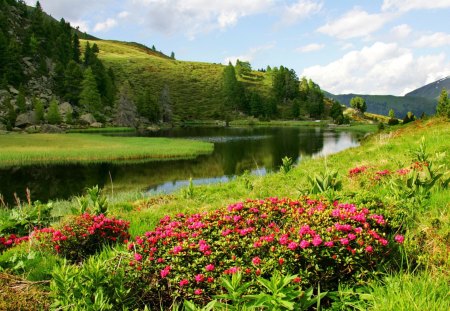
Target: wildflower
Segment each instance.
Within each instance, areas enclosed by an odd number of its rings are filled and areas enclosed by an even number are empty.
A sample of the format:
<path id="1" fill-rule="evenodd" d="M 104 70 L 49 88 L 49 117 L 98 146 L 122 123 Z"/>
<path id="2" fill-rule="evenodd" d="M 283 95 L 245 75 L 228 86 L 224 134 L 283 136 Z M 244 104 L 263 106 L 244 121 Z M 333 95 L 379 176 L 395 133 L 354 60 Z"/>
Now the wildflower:
<path id="1" fill-rule="evenodd" d="M 404 241 L 404 236 L 400 235 L 396 235 L 394 238 L 394 239 L 397 243 L 402 244 Z"/>
<path id="2" fill-rule="evenodd" d="M 309 241 L 303 240 L 300 242 L 300 247 L 303 249 L 309 247 L 310 243 Z"/>
<path id="3" fill-rule="evenodd" d="M 194 292 L 195 295 L 201 295 L 203 292 L 203 290 L 201 289 L 196 289 Z"/>
<path id="4" fill-rule="evenodd" d="M 286 234 L 284 234 L 280 237 L 279 242 L 282 245 L 288 244 L 288 235 Z"/>
<path id="5" fill-rule="evenodd" d="M 333 241 L 328 241 L 323 244 L 328 247 L 333 247 L 334 245 Z"/>
<path id="6" fill-rule="evenodd" d="M 294 250 L 298 247 L 298 243 L 294 242 L 290 242 L 288 245 L 288 247 L 290 250 Z"/>
<path id="7" fill-rule="evenodd" d="M 255 257 L 252 259 L 252 263 L 255 265 L 259 265 L 261 263 L 261 259 L 259 257 Z"/>
<path id="8" fill-rule="evenodd" d="M 136 261 L 141 261 L 143 257 L 141 254 L 137 253 L 136 254 L 135 252 L 134 257 Z"/>
<path id="9" fill-rule="evenodd" d="M 196 282 L 199 283 L 203 281 L 204 279 L 204 275 L 202 274 L 198 274 L 194 277 Z"/>
<path id="10" fill-rule="evenodd" d="M 282 258 L 278 258 L 280 259 L 278 261 L 280 265 L 284 265 L 282 264 L 286 261 Z"/>
<path id="11" fill-rule="evenodd" d="M 207 270 L 205 271 L 214 271 L 215 267 L 213 264 L 210 264 L 206 265 L 205 269 Z"/>
<path id="12" fill-rule="evenodd" d="M 341 238 L 340 241 L 342 245 L 348 245 L 349 244 L 349 240 L 346 238 Z"/>
<path id="13" fill-rule="evenodd" d="M 170 270 L 170 266 L 166 266 L 163 270 L 160 271 L 161 278 L 164 278 L 169 274 Z"/>
<path id="14" fill-rule="evenodd" d="M 299 277 L 295 277 L 293 280 L 294 283 L 300 283 L 302 279 Z"/>
<path id="15" fill-rule="evenodd" d="M 322 242 L 322 240 L 320 236 L 318 235 L 314 236 L 314 237 L 312 241 L 312 244 L 315 246 L 319 246 Z"/>
<path id="16" fill-rule="evenodd" d="M 356 239 L 356 235 L 355 235 L 351 233 L 348 234 L 348 239 L 351 240 L 355 240 Z"/>
<path id="17" fill-rule="evenodd" d="M 369 245 L 369 247 L 368 245 L 365 249 L 366 252 L 371 253 L 373 252 L 373 247 Z"/>
<path id="18" fill-rule="evenodd" d="M 182 287 L 186 285 L 188 285 L 189 281 L 186 279 L 184 279 L 179 282 L 180 287 Z"/>

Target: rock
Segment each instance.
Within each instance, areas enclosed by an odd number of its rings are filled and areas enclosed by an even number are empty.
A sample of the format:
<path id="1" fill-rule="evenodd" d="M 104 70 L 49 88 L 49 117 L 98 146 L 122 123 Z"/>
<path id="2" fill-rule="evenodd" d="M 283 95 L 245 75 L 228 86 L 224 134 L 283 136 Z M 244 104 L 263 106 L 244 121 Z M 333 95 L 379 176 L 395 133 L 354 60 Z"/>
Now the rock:
<path id="1" fill-rule="evenodd" d="M 102 128 L 103 126 L 103 124 L 99 122 L 95 122 L 89 125 L 92 127 L 95 128 Z"/>
<path id="2" fill-rule="evenodd" d="M 48 124 L 45 124 L 41 126 L 41 132 L 44 133 L 62 133 L 63 131 L 62 129 L 57 126 Z"/>
<path id="3" fill-rule="evenodd" d="M 1 123 L 0 124 L 0 131 L 6 131 L 6 129 L 7 129 L 5 124 Z"/>
<path id="4" fill-rule="evenodd" d="M 71 104 L 67 102 L 61 103 L 58 107 L 59 112 L 61 116 L 65 117 L 66 115 L 71 114 L 73 113 L 73 109 Z"/>
<path id="5" fill-rule="evenodd" d="M 9 90 L 11 94 L 12 93 L 18 95 L 19 93 L 19 91 L 13 87 L 11 86 L 9 86 Z"/>
<path id="6" fill-rule="evenodd" d="M 11 130 L 14 132 L 20 132 L 23 130 L 21 128 L 15 127 Z"/>
<path id="7" fill-rule="evenodd" d="M 34 111 L 28 111 L 30 112 L 23 113 L 18 115 L 16 119 L 15 125 L 18 127 L 25 127 L 29 125 L 32 125 L 36 123 L 36 120 Z"/>
<path id="8" fill-rule="evenodd" d="M 93 125 L 91 124 L 96 123 L 96 120 L 92 114 L 88 113 L 86 114 L 84 114 L 79 117 L 80 123 L 88 124 L 89 125 Z"/>
<path id="9" fill-rule="evenodd" d="M 25 132 L 30 133 L 28 134 L 39 133 L 41 130 L 41 126 L 34 125 L 27 127 L 25 130 Z"/>

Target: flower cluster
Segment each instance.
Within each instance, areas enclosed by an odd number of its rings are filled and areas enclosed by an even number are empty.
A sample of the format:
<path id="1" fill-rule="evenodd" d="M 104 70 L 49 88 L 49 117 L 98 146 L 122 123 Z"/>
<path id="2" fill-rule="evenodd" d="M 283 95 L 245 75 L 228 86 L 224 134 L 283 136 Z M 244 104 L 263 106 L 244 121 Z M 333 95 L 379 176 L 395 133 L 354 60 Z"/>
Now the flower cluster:
<path id="1" fill-rule="evenodd" d="M 21 237 L 17 236 L 14 234 L 10 234 L 9 236 L 5 236 L 5 237 L 0 236 L 0 252 L 1 252 L 9 248 L 19 244 L 25 241 L 28 241 L 29 237 L 27 236 Z"/>
<path id="2" fill-rule="evenodd" d="M 349 170 L 349 176 L 351 177 L 361 173 L 365 172 L 367 168 L 366 166 L 359 166 L 361 167 L 356 167 Z"/>
<path id="3" fill-rule="evenodd" d="M 129 238 L 128 229 L 130 224 L 125 221 L 113 218 L 107 218 L 102 214 L 97 216 L 86 213 L 79 216 L 69 218 L 67 222 L 63 222 L 58 228 L 46 228 L 35 230 L 31 235 L 32 239 L 40 246 L 51 248 L 57 253 L 73 261 L 79 261 L 99 250 L 104 244 L 111 244 L 119 242 L 127 242 Z"/>
<path id="4" fill-rule="evenodd" d="M 129 275 L 135 275 L 143 281 L 154 280 L 154 287 L 159 289 L 161 294 L 176 294 L 186 298 L 198 299 L 210 297 L 218 287 L 217 280 L 222 276 L 240 271 L 248 279 L 258 276 L 269 276 L 276 270 L 289 274 L 298 274 L 303 285 L 309 285 L 319 281 L 331 287 L 333 282 L 366 275 L 389 251 L 389 243 L 385 233 L 386 221 L 382 215 L 374 214 L 365 208 L 359 208 L 352 204 L 331 203 L 305 198 L 299 201 L 284 199 L 270 198 L 265 200 L 249 200 L 231 205 L 226 209 L 205 213 L 190 215 L 179 214 L 172 218 L 167 216 L 160 220 L 159 226 L 129 244 L 130 258 L 128 263 Z M 396 237 L 398 243 L 403 242 Z"/>

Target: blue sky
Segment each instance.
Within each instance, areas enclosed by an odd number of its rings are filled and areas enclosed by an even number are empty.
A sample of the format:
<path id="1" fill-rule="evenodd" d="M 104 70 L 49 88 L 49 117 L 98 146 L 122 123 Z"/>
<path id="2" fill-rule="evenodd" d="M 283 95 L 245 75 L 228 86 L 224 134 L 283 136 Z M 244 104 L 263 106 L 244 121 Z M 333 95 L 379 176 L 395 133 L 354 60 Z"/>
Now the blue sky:
<path id="1" fill-rule="evenodd" d="M 402 95 L 425 84 L 450 75 L 450 0 L 366 0 L 362 1 L 344 0 L 121 0 L 40 0 L 43 9 L 57 19 L 63 17 L 72 24 L 100 38 L 139 42 L 169 54 L 173 51 L 177 59 L 218 63 L 225 63 L 238 59 L 250 61 L 254 69 L 284 65 L 295 70 L 299 76 L 311 78 L 324 89 L 336 94 L 352 93 Z M 28 4 L 35 5 L 35 0 L 26 0 Z"/>

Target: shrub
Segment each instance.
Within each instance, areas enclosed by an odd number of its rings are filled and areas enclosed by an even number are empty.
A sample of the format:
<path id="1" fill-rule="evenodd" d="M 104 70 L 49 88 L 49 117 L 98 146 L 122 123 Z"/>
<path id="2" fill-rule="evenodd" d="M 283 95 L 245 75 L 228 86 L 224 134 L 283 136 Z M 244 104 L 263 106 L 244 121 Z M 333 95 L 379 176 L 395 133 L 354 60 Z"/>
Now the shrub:
<path id="1" fill-rule="evenodd" d="M 127 241 L 129 237 L 128 231 L 129 223 L 125 221 L 112 218 L 107 218 L 102 214 L 98 216 L 85 213 L 83 215 L 71 217 L 57 228 L 46 228 L 34 231 L 31 238 L 37 247 L 41 247 L 45 249 L 50 249 L 59 254 L 72 261 L 80 261 L 100 250 L 103 246 Z"/>
<path id="2" fill-rule="evenodd" d="M 226 209 L 206 213 L 190 215 L 179 214 L 173 220 L 168 216 L 164 217 L 154 231 L 148 232 L 129 244 L 128 283 L 136 291 L 140 291 L 143 302 L 155 305 L 172 303 L 173 296 L 200 301 L 206 301 L 219 291 L 220 285 L 216 281 L 223 276 L 241 272 L 245 281 L 251 280 L 257 277 L 268 277 L 279 271 L 284 275 L 298 275 L 298 282 L 304 286 L 313 286 L 320 282 L 325 289 L 334 288 L 338 282 L 352 280 L 359 283 L 369 276 L 374 267 L 384 259 L 390 250 L 386 234 L 389 228 L 383 216 L 371 213 L 368 209 L 358 208 L 352 204 L 329 203 L 305 198 L 300 201 L 285 199 L 270 198 L 265 200 L 249 200 L 231 205 Z"/>

